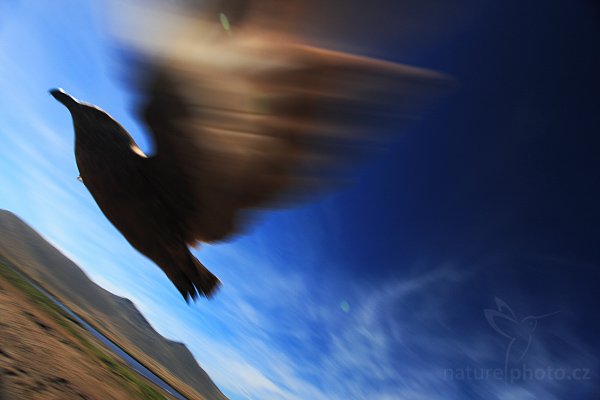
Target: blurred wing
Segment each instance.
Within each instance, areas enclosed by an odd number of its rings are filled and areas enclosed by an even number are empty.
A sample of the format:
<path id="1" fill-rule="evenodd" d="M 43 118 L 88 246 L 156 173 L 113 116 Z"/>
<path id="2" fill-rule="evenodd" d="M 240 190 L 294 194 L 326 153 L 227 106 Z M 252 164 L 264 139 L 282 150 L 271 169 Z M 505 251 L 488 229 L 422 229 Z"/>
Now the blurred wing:
<path id="1" fill-rule="evenodd" d="M 143 55 L 145 64 L 140 70 L 147 79 L 139 86 L 145 99 L 141 114 L 154 135 L 157 154 L 149 160 L 161 182 L 163 192 L 170 194 L 172 203 L 180 211 L 179 220 L 185 221 L 188 242 L 220 240 L 241 229 L 242 210 L 259 207 L 271 207 L 295 201 L 338 183 L 346 162 L 381 137 L 372 126 L 391 119 L 397 122 L 412 118 L 448 81 L 444 76 L 429 71 L 308 46 L 275 32 L 243 28 L 234 33 L 201 19 L 179 15 L 175 24 L 177 33 L 168 41 L 163 37 L 148 44 L 148 37 L 137 38 L 135 49 Z"/>

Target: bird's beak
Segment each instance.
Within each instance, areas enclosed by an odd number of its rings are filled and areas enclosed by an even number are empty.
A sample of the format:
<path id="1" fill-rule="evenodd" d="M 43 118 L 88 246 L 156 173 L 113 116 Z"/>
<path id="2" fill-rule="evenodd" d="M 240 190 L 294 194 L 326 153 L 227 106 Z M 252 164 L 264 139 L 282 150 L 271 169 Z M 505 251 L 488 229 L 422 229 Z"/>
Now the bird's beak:
<path id="1" fill-rule="evenodd" d="M 65 106 L 70 110 L 71 110 L 73 106 L 74 106 L 80 103 L 79 102 L 71 96 L 68 94 L 62 89 L 58 88 L 59 89 L 51 89 L 49 92 L 54 98 Z"/>

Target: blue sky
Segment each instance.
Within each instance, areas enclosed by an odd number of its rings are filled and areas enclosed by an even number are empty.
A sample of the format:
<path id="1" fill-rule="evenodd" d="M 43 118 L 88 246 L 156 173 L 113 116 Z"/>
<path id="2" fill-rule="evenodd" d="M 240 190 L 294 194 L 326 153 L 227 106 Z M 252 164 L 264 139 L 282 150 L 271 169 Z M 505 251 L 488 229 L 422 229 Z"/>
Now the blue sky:
<path id="1" fill-rule="evenodd" d="M 598 117 L 600 23 L 598 7 L 589 2 L 531 4 L 457 1 L 440 21 L 438 4 L 415 13 L 423 24 L 412 40 L 395 33 L 388 15 L 415 10 L 392 5 L 381 26 L 371 25 L 362 35 L 349 28 L 358 45 L 381 57 L 445 72 L 457 78 L 458 88 L 375 157 L 357 168 L 353 185 L 296 209 L 263 214 L 250 234 L 227 243 L 205 247 L 196 254 L 225 284 L 215 299 L 188 306 L 160 270 L 132 249 L 103 216 L 82 184 L 77 181 L 70 116 L 46 91 L 61 86 L 77 97 L 100 106 L 129 129 L 143 149 L 148 147 L 143 128 L 131 114 L 132 96 L 118 78 L 118 64 L 107 34 L 107 14 L 100 1 L 56 0 L 52 2 L 12 1 L 0 5 L 0 206 L 19 215 L 78 264 L 97 283 L 116 294 L 131 298 L 159 333 L 186 344 L 201 365 L 230 399 L 585 399 L 598 397 L 600 301 L 597 296 L 600 226 L 599 202 Z M 545 373 L 519 379 L 466 376 L 468 369 L 484 374 L 498 369 L 516 374 L 523 370 Z M 485 319 L 484 309 L 500 309 L 505 316 L 504 337 Z M 525 317 L 559 312 L 539 320 L 533 333 L 520 323 Z M 523 359 L 516 360 L 513 349 L 530 343 Z M 570 377 L 549 377 L 548 367 Z M 429 16 L 440 25 L 426 27 Z"/>

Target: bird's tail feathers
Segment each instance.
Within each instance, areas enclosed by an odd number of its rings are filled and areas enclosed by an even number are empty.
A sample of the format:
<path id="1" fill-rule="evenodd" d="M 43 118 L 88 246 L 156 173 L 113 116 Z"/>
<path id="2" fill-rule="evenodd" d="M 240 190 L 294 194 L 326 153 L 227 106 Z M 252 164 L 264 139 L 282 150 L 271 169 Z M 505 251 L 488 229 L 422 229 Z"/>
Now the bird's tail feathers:
<path id="1" fill-rule="evenodd" d="M 194 299 L 199 295 L 209 298 L 213 296 L 221 285 L 220 280 L 213 274 L 195 257 L 189 252 L 190 266 L 191 272 L 189 277 L 196 290 L 196 293 L 192 293 L 191 298 Z"/>
<path id="2" fill-rule="evenodd" d="M 201 296 L 209 298 L 215 294 L 221 284 L 220 280 L 213 274 L 195 257 L 194 257 L 186 246 L 182 246 L 175 249 L 171 249 L 167 257 L 163 258 L 160 263 L 157 262 L 187 302 L 194 301 Z"/>

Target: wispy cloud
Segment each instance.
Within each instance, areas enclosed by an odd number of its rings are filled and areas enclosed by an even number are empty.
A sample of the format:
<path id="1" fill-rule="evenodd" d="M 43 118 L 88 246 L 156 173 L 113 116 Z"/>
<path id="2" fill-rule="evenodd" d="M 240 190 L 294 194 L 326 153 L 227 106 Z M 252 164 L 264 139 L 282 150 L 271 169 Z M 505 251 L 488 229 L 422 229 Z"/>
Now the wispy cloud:
<path id="1" fill-rule="evenodd" d="M 345 313 L 337 301 L 326 305 L 310 296 L 310 286 L 305 278 L 283 274 L 255 253 L 225 248 L 219 260 L 225 264 L 235 259 L 242 259 L 247 264 L 260 266 L 261 274 L 253 279 L 252 284 L 229 287 L 220 295 L 218 307 L 200 307 L 189 311 L 190 319 L 164 314 L 160 306 L 149 306 L 153 299 L 140 299 L 139 304 L 159 331 L 168 336 L 186 343 L 204 367 L 225 392 L 237 398 L 278 399 L 385 399 L 402 388 L 408 393 L 432 396 L 431 384 L 440 377 L 425 366 L 416 366 L 408 350 L 405 367 L 397 349 L 408 346 L 397 332 L 399 325 L 410 322 L 408 329 L 419 330 L 414 321 L 399 321 L 395 311 L 399 305 L 411 303 L 427 296 L 429 287 L 456 281 L 454 271 L 444 267 L 425 274 L 391 283 L 385 287 L 354 288 L 347 294 L 352 307 Z M 205 323 L 222 325 L 216 330 L 224 336 L 216 338 L 214 333 Z M 257 288 L 261 288 L 265 295 L 256 296 Z"/>

